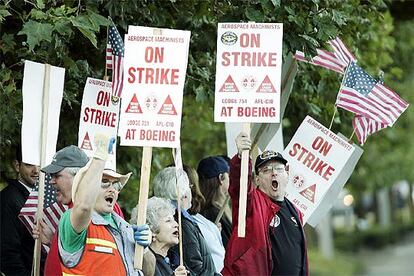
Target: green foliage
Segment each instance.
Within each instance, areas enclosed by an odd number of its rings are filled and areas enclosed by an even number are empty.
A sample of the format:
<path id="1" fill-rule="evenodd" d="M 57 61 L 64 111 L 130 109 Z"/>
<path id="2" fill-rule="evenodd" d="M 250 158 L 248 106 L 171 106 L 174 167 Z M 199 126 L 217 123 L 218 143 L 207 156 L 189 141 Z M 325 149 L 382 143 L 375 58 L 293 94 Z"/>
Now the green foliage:
<path id="1" fill-rule="evenodd" d="M 396 56 L 400 63 L 393 63 L 394 51 L 397 46 L 404 52 L 411 48 L 407 45 L 400 46 L 391 35 L 393 31 L 393 20 L 384 1 L 378 0 L 363 1 L 303 0 L 294 1 L 264 0 L 240 1 L 236 0 L 136 1 L 131 0 L 119 1 L 81 1 L 69 0 L 65 1 L 40 0 L 36 1 L 10 1 L 0 7 L 0 19 L 2 23 L 0 80 L 1 98 L 1 147 L 5 149 L 0 153 L 2 169 L 10 150 L 9 146 L 20 139 L 22 105 L 21 90 L 23 63 L 25 59 L 66 67 L 64 95 L 61 109 L 58 148 L 77 143 L 77 133 L 82 91 L 87 77 L 103 78 L 104 72 L 107 16 L 111 17 L 121 33 L 125 33 L 129 25 L 136 25 L 187 30 L 192 31 L 186 79 L 181 139 L 184 162 L 196 167 L 199 159 L 207 155 L 226 153 L 224 124 L 213 122 L 213 115 L 217 22 L 282 22 L 284 26 L 283 53 L 303 50 L 308 55 L 315 55 L 317 47 L 328 48 L 327 41 L 339 35 L 356 55 L 360 64 L 375 76 L 381 68 L 386 74 L 386 83 L 392 84 L 396 77 L 404 78 L 406 72 L 400 69 L 407 64 L 403 56 Z M 333 106 L 341 79 L 340 75 L 322 68 L 300 63 L 299 70 L 283 123 L 284 127 L 285 142 L 289 141 L 298 126 L 307 114 L 328 126 L 334 111 Z M 120 171 L 133 171 L 133 176 L 120 200 L 128 210 L 134 205 L 137 198 L 140 172 L 141 148 L 118 147 L 118 164 Z M 355 183 L 364 184 L 362 176 L 378 183 L 385 184 L 385 173 L 373 174 L 370 162 L 381 160 L 380 153 L 368 156 L 358 171 Z M 161 168 L 172 162 L 170 149 L 156 149 L 153 154 L 152 176 Z M 336 114 L 333 129 L 350 135 L 352 114 L 339 110 Z M 384 140 L 388 150 L 397 144 L 404 131 L 394 132 L 384 131 L 372 139 Z M 386 181 L 391 181 L 403 170 L 395 169 Z M 389 172 L 386 162 L 377 168 Z M 408 40 L 409 28 L 406 28 L 404 40 Z M 408 124 L 401 120 L 396 126 Z M 371 151 L 377 150 L 372 142 Z M 399 153 L 402 157 L 404 152 L 401 147 Z M 405 92 L 409 89 L 401 87 Z"/>

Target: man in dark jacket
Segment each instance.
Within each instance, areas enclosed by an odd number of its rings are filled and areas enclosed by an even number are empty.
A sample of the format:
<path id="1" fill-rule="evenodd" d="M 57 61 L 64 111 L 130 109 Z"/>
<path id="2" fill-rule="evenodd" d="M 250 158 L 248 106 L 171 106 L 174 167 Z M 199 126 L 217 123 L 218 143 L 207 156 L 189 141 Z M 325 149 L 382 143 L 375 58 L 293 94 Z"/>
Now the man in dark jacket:
<path id="1" fill-rule="evenodd" d="M 269 151 L 264 152 L 256 158 L 255 168 L 257 188 L 252 185 L 251 162 L 249 162 L 247 197 L 246 224 L 246 235 L 243 239 L 238 237 L 238 216 L 240 185 L 240 178 L 241 162 L 240 158 L 242 150 L 250 150 L 251 142 L 247 134 L 241 133 L 236 137 L 236 142 L 239 153 L 230 160 L 230 182 L 229 193 L 232 200 L 233 222 L 234 228 L 226 252 L 222 275 L 308 275 L 309 273 L 304 232 L 302 226 L 302 215 L 285 196 L 288 180 L 288 169 L 287 162 L 280 153 Z"/>
<path id="2" fill-rule="evenodd" d="M 17 179 L 11 179 L 7 181 L 8 186 L 1 191 L 1 197 L 0 201 L 1 205 L 1 231 L 0 235 L 1 243 L 1 250 L 0 271 L 7 275 L 30 275 L 31 273 L 34 248 L 34 240 L 31 234 L 18 217 L 21 209 L 25 203 L 31 191 L 34 187 L 39 175 L 39 167 L 34 165 L 29 164 L 22 162 L 21 148 L 19 145 L 16 150 L 16 158 L 13 165 L 17 173 Z M 41 258 L 43 263 L 44 258 Z"/>

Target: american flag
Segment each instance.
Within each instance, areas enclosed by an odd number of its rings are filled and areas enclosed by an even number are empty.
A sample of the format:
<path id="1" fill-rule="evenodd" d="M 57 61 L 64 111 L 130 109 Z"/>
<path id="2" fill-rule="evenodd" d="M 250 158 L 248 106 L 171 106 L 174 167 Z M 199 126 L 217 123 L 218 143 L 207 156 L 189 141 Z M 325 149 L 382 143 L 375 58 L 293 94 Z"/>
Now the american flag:
<path id="1" fill-rule="evenodd" d="M 109 38 L 109 42 L 111 46 L 112 50 L 113 57 L 112 82 L 112 95 L 115 96 L 121 97 L 123 86 L 123 70 L 124 48 L 124 44 L 122 39 L 117 29 L 114 25 L 111 25 L 108 30 Z"/>
<path id="2" fill-rule="evenodd" d="M 108 69 L 112 69 L 113 61 L 112 48 L 110 44 L 108 42 L 106 49 L 106 68 Z"/>
<path id="3" fill-rule="evenodd" d="M 339 60 L 346 66 L 351 62 L 356 62 L 356 59 L 354 55 L 350 52 L 342 41 L 339 37 L 336 37 L 336 38 L 328 42 L 332 46 L 334 53 L 334 54 L 338 60 Z"/>
<path id="4" fill-rule="evenodd" d="M 343 84 L 339 91 L 336 103 L 337 106 L 354 113 L 356 115 L 353 121 L 353 127 L 360 143 L 362 144 L 366 141 L 367 136 L 389 126 L 392 126 L 403 112 L 408 108 L 408 103 L 403 100 L 393 91 L 378 81 L 377 81 L 361 68 L 352 61 L 345 75 Z"/>
<path id="5" fill-rule="evenodd" d="M 377 81 L 361 68 L 352 61 L 345 75 L 343 84 L 340 89 L 336 102 L 337 106 L 361 116 L 369 118 L 377 122 L 382 123 L 388 126 L 392 126 L 398 118 L 405 110 L 408 106 L 408 104 L 389 88 Z"/>
<path id="6" fill-rule="evenodd" d="M 387 127 L 387 125 L 359 115 L 357 115 L 353 118 L 352 125 L 353 123 L 353 128 L 360 144 L 363 145 L 366 141 L 368 136 L 378 131 Z"/>
<path id="7" fill-rule="evenodd" d="M 351 61 L 357 61 L 353 55 L 346 47 L 339 37 L 338 37 L 328 42 L 333 48 L 333 52 L 325 51 L 327 50 L 317 49 L 317 56 L 313 57 L 310 61 L 306 59 L 304 53 L 300 51 L 296 51 L 295 56 L 296 59 L 305 62 L 315 65 L 323 67 L 327 69 L 332 70 L 341 74 L 345 74 L 345 69 Z"/>
<path id="8" fill-rule="evenodd" d="M 43 219 L 52 231 L 55 232 L 59 223 L 60 218 L 63 213 L 67 210 L 66 206 L 56 201 L 56 191 L 54 187 L 50 184 L 50 175 L 46 174 L 45 181 L 44 206 L 44 214 Z M 37 211 L 38 199 L 38 184 L 32 191 L 31 191 L 27 200 L 21 210 L 18 216 L 19 218 L 30 232 L 31 233 L 34 226 L 36 222 L 35 219 L 35 215 Z"/>

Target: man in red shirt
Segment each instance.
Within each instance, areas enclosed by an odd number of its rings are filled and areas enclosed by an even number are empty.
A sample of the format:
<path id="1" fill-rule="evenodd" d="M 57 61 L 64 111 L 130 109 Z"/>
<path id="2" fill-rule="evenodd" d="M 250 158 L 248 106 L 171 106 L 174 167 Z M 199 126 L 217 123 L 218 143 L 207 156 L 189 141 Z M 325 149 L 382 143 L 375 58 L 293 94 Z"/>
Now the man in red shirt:
<path id="1" fill-rule="evenodd" d="M 305 238 L 302 226 L 302 215 L 285 196 L 289 174 L 287 162 L 280 153 L 269 151 L 264 152 L 256 158 L 255 167 L 255 177 L 257 188 L 252 182 L 252 165 L 249 161 L 246 220 L 246 236 L 242 238 L 237 237 L 238 227 L 238 213 L 239 203 L 241 162 L 240 158 L 242 150 L 250 150 L 251 142 L 247 134 L 241 132 L 236 139 L 236 143 L 239 153 L 230 160 L 230 182 L 229 193 L 232 201 L 233 223 L 234 227 L 226 251 L 224 264 L 223 275 L 309 275 Z"/>

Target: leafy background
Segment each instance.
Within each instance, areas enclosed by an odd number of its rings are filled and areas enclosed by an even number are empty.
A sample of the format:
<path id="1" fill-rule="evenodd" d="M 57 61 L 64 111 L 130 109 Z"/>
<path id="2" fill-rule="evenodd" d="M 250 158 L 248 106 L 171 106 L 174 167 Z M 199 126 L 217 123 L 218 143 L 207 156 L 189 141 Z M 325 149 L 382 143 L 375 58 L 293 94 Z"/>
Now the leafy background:
<path id="1" fill-rule="evenodd" d="M 327 48 L 327 41 L 339 35 L 356 56 L 360 65 L 375 77 L 385 72 L 385 83 L 400 94 L 406 101 L 413 102 L 414 26 L 406 2 L 375 0 L 362 1 L 308 0 L 285 1 L 279 0 L 209 0 L 201 1 L 191 0 L 159 1 L 143 0 L 77 1 L 39 0 L 27 1 L 4 1 L 0 8 L 1 34 L 0 50 L 1 128 L 0 152 L 2 177 L 14 177 L 9 163 L 13 156 L 12 146 L 20 140 L 22 113 L 21 85 L 24 59 L 66 67 L 65 85 L 60 120 L 58 149 L 70 144 L 76 144 L 82 92 L 87 77 L 103 78 L 104 70 L 107 19 L 109 15 L 123 35 L 129 25 L 137 25 L 190 30 L 192 34 L 185 88 L 181 137 L 184 162 L 196 167 L 198 162 L 203 156 L 226 153 L 224 124 L 213 122 L 216 40 L 217 22 L 282 22 L 284 26 L 283 54 L 303 50 L 309 56 L 314 55 L 316 48 Z M 368 138 L 363 155 L 347 186 L 358 196 L 364 191 L 390 185 L 399 180 L 405 179 L 412 183 L 414 179 L 412 167 L 414 157 L 412 140 L 414 115 L 410 107 L 393 128 L 386 129 Z M 283 122 L 285 144 L 289 141 L 307 113 L 328 127 L 333 114 L 335 98 L 341 81 L 341 75 L 300 62 L 299 69 Z M 133 176 L 120 198 L 121 205 L 128 213 L 137 202 L 142 148 L 130 147 L 118 147 L 118 171 L 133 171 Z M 152 176 L 163 167 L 172 162 L 171 149 L 153 149 Z M 352 114 L 339 110 L 336 115 L 332 129 L 350 136 Z"/>

